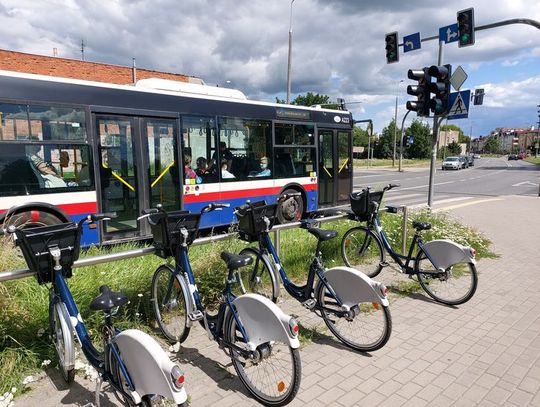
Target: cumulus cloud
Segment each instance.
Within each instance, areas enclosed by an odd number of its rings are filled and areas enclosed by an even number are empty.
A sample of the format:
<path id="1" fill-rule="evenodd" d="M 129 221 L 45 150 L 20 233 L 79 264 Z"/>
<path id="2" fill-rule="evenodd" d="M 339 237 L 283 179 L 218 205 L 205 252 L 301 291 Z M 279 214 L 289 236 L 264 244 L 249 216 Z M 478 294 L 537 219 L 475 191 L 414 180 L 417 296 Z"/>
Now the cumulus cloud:
<path id="1" fill-rule="evenodd" d="M 207 83 L 223 85 L 228 81 L 254 99 L 274 100 L 276 96 L 284 97 L 286 86 L 290 0 L 267 1 L 263 0 L 187 0 L 180 2 L 174 0 L 138 1 L 118 0 L 104 2 L 93 0 L 3 0 L 0 4 L 0 35 L 5 49 L 49 55 L 57 48 L 61 57 L 80 58 L 81 39 L 85 42 L 86 60 L 130 66 L 133 56 L 141 68 L 178 72 L 203 78 Z M 434 41 L 423 42 L 421 50 L 400 55 L 399 64 L 386 65 L 383 34 L 393 31 L 399 31 L 399 37 L 420 31 L 422 38 L 437 35 L 438 28 L 455 22 L 457 10 L 470 7 L 470 1 L 460 0 L 452 2 L 412 0 L 407 2 L 396 0 L 380 0 L 376 2 L 362 2 L 355 0 L 296 0 L 293 5 L 292 26 L 293 38 L 292 81 L 293 95 L 312 91 L 352 100 L 365 100 L 361 107 L 355 104 L 355 113 L 377 115 L 383 126 L 392 118 L 397 81 L 406 79 L 407 69 L 431 65 L 437 60 L 438 42 Z M 528 64 L 539 66 L 540 50 L 538 43 L 540 32 L 532 27 L 521 24 L 476 32 L 475 46 L 459 49 L 454 43 L 444 47 L 444 62 L 463 65 L 467 72 L 480 74 L 485 68 L 493 70 L 496 63 L 508 72 Z M 480 26 L 511 18 L 528 18 L 540 20 L 540 6 L 524 0 L 477 0 L 474 5 L 476 25 Z M 496 79 L 490 76 L 494 98 L 486 105 L 486 109 L 507 105 L 510 101 L 500 96 L 506 92 L 518 97 L 517 104 L 537 103 L 537 93 L 526 89 L 518 90 L 509 76 Z M 405 85 L 401 86 L 399 113 L 403 112 L 405 97 Z M 534 69 L 530 68 L 519 80 L 524 82 Z"/>

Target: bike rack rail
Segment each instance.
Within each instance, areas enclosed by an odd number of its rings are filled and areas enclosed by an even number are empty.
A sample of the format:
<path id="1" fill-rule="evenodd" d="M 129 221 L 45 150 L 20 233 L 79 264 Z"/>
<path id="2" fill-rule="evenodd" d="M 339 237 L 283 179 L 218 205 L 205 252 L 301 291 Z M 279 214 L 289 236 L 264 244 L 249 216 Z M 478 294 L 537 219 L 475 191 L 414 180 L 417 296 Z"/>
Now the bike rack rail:
<path id="1" fill-rule="evenodd" d="M 154 254 L 155 250 L 153 246 L 116 253 L 79 259 L 73 263 L 73 268 L 77 268 L 105 263 Z M 0 282 L 5 281 L 33 276 L 33 272 L 28 269 L 19 269 L 8 271 L 0 272 Z M 275 247 L 279 254 L 280 246 L 280 231 L 300 227 L 300 221 L 281 225 L 277 225 L 272 228 L 272 232 L 274 235 Z M 228 239 L 236 237 L 236 233 L 228 233 L 199 238 L 194 241 L 192 245 L 201 245 L 209 243 Z M 348 218 L 348 213 L 339 214 L 317 218 L 315 219 L 322 223 Z M 403 225 L 406 225 L 406 218 L 407 214 L 406 207 L 401 207 L 404 211 L 404 218 Z M 406 240 L 407 232 L 406 227 L 403 227 L 403 232 L 404 241 Z M 381 208 L 378 212 L 385 212 L 386 208 Z"/>

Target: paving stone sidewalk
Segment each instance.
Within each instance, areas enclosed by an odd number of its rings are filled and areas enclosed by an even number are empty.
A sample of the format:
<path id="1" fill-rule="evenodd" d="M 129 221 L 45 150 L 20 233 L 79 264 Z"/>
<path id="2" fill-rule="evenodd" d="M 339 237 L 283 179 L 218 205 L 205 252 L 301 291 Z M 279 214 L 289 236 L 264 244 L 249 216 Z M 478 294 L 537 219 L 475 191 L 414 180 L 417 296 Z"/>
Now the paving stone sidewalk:
<path id="1" fill-rule="evenodd" d="M 508 196 L 498 200 L 452 208 L 452 214 L 483 232 L 493 240 L 493 250 L 501 256 L 496 259 L 485 259 L 479 262 L 479 287 L 473 299 L 458 307 L 446 307 L 433 302 L 422 293 L 395 299 L 391 305 L 394 333 L 384 348 L 371 354 L 359 354 L 346 349 L 331 337 L 320 335 L 313 342 L 302 349 L 302 381 L 299 393 L 290 406 L 452 406 L 540 406 L 540 294 L 538 290 L 540 279 L 540 198 Z M 257 405 L 247 394 L 230 365 L 230 359 L 196 327 L 177 356 L 186 373 L 186 384 L 193 406 L 246 406 Z M 15 400 L 17 406 L 49 406 L 68 405 L 85 406 L 94 401 L 93 384 L 79 377 L 71 387 L 65 388 L 58 374 L 52 373 L 35 384 L 29 394 Z M 322 321 L 289 299 L 280 304 L 285 311 L 297 315 L 304 326 L 322 326 Z M 111 393 L 105 391 L 101 406 L 118 405 Z M 376 278 L 382 281 L 395 278 L 392 271 L 386 270 Z"/>

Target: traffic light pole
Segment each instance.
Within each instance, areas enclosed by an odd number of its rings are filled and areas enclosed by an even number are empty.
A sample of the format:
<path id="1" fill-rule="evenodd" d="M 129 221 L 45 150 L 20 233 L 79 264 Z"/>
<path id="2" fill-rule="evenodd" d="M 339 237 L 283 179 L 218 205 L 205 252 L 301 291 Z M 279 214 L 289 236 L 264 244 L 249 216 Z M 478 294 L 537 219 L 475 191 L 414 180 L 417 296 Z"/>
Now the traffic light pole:
<path id="1" fill-rule="evenodd" d="M 432 208 L 433 197 L 434 191 L 434 179 L 436 168 L 436 164 L 437 144 L 439 132 L 439 124 L 442 120 L 444 116 L 440 118 L 439 116 L 435 115 L 433 119 L 432 151 L 431 155 L 430 172 L 429 179 L 428 200 L 427 204 L 430 209 Z M 442 66 L 444 47 L 444 41 L 439 41 L 438 66 Z"/>
<path id="2" fill-rule="evenodd" d="M 403 172 L 402 168 L 403 150 L 403 130 L 405 121 L 408 115 L 411 111 L 409 109 L 406 114 L 404 116 L 402 122 L 400 137 L 400 152 L 399 159 L 398 172 Z"/>

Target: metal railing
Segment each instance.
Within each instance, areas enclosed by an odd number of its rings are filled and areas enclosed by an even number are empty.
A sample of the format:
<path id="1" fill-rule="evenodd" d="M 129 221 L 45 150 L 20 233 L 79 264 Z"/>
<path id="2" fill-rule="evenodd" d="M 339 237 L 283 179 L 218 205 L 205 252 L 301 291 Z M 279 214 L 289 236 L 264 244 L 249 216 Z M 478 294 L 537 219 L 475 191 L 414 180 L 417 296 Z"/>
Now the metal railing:
<path id="1" fill-rule="evenodd" d="M 155 250 L 153 246 L 141 248 L 122 252 L 90 257 L 74 261 L 73 268 L 77 268 L 94 265 L 149 255 L 154 254 Z M 33 276 L 34 273 L 28 269 L 15 270 L 0 272 L 0 282 L 10 280 L 23 278 Z M 300 221 L 286 224 L 277 225 L 272 228 L 272 232 L 274 235 L 274 244 L 278 253 L 280 249 L 280 231 L 288 229 L 297 228 L 301 225 Z M 201 245 L 209 243 L 237 237 L 237 233 L 222 234 L 199 238 L 194 241 L 192 245 Z M 348 213 L 339 214 L 317 218 L 315 219 L 322 223 L 348 218 Z M 402 206 L 404 214 L 403 228 L 402 233 L 403 241 L 406 242 L 407 230 L 406 226 L 407 222 L 407 211 L 406 207 Z M 386 208 L 381 208 L 379 212 L 385 212 Z M 402 250 L 405 251 L 405 242 Z"/>

